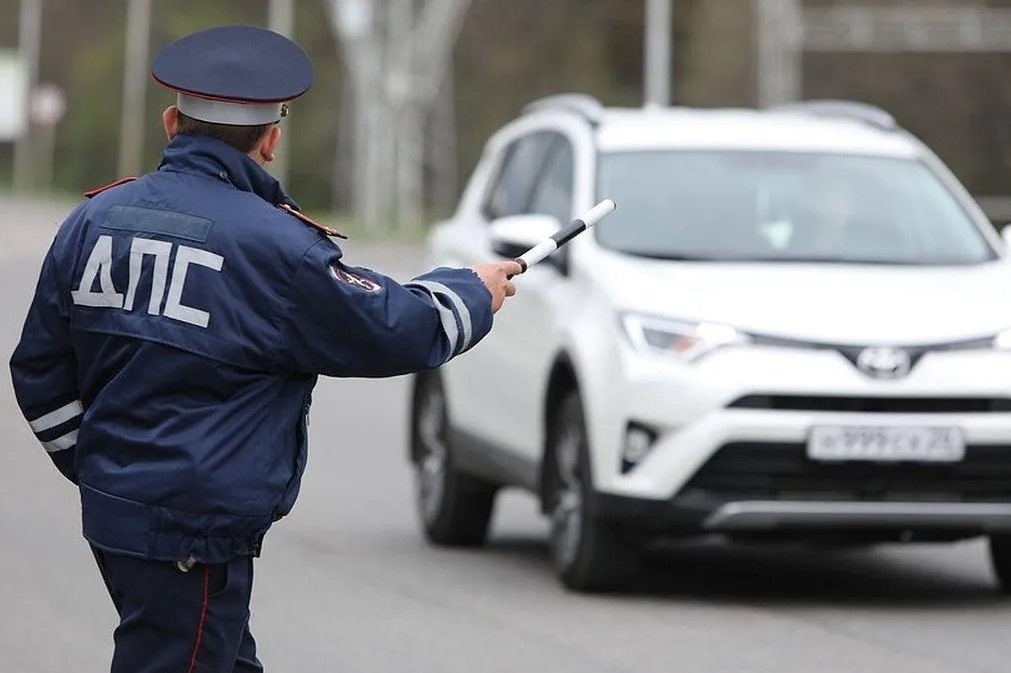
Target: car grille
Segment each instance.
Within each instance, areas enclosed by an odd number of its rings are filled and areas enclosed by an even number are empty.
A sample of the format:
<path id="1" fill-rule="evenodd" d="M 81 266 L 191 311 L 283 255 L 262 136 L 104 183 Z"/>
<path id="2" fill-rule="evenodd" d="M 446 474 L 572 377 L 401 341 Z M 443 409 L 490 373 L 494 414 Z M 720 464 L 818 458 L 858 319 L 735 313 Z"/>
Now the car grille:
<path id="1" fill-rule="evenodd" d="M 739 398 L 731 403 L 727 408 L 833 412 L 894 413 L 974 413 L 1011 412 L 1011 398 L 964 397 L 936 398 L 930 397 L 878 397 L 832 396 L 770 395 L 749 395 Z"/>
<path id="2" fill-rule="evenodd" d="M 860 462 L 822 463 L 808 460 L 804 443 L 731 443 L 723 446 L 691 479 L 684 492 L 695 488 L 732 499 L 960 502 L 1011 502 L 1011 445 L 969 446 L 962 462 L 942 465 L 902 463 L 889 464 Z"/>

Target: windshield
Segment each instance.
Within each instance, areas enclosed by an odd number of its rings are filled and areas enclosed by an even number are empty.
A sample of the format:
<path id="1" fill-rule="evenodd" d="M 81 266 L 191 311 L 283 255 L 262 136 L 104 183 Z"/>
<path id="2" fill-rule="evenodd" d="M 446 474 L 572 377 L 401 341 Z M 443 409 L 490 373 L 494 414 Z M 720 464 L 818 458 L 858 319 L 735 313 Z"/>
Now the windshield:
<path id="1" fill-rule="evenodd" d="M 693 151 L 642 151 L 601 154 L 599 169 L 599 195 L 615 199 L 619 209 L 599 226 L 595 235 L 603 247 L 626 253 L 657 258 L 738 261 L 764 260 L 939 265 L 972 264 L 994 259 L 994 252 L 959 203 L 927 166 L 913 159 L 765 152 Z"/>

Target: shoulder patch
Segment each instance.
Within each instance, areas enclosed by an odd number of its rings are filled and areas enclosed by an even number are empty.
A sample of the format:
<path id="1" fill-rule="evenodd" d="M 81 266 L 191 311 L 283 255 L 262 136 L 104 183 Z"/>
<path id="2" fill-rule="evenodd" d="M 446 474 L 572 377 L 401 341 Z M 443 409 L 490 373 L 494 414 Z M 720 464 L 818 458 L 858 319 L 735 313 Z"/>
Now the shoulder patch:
<path id="1" fill-rule="evenodd" d="M 321 231 L 328 236 L 344 239 L 349 238 L 335 229 L 319 223 L 313 220 L 304 214 L 285 203 L 276 205 L 278 208 L 290 214 L 304 223 Z"/>
<path id="2" fill-rule="evenodd" d="M 85 197 L 90 199 L 106 191 L 124 184 L 137 180 L 137 177 L 124 177 L 106 185 L 93 189 L 84 193 Z"/>
<path id="3" fill-rule="evenodd" d="M 330 266 L 330 274 L 337 280 L 347 284 L 361 291 L 371 294 L 375 294 L 381 292 L 383 288 L 381 284 L 363 276 L 353 273 L 338 263 Z"/>

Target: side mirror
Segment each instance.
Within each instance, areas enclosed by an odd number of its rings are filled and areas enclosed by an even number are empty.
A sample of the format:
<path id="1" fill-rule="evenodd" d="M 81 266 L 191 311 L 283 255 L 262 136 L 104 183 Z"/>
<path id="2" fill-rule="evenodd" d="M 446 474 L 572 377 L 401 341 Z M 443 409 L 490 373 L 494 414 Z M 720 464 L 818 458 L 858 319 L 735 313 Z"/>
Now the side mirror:
<path id="1" fill-rule="evenodd" d="M 1011 222 L 1003 226 L 1000 231 L 1000 234 L 1005 243 L 1011 248 Z"/>
<path id="2" fill-rule="evenodd" d="M 489 227 L 492 250 L 499 256 L 510 259 L 518 257 L 545 239 L 556 233 L 561 227 L 557 219 L 551 216 L 539 214 L 525 214 L 504 217 L 494 220 Z"/>

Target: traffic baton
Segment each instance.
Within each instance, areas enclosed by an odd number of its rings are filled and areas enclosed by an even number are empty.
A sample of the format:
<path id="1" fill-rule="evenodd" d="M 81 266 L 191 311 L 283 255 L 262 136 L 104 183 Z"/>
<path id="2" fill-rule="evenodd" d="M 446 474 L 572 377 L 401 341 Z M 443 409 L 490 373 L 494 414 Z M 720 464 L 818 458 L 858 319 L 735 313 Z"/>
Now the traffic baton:
<path id="1" fill-rule="evenodd" d="M 581 217 L 575 219 L 567 226 L 514 260 L 521 266 L 520 274 L 543 260 L 578 235 L 594 226 L 607 216 L 615 211 L 616 203 L 610 199 L 604 199 L 591 208 Z"/>

